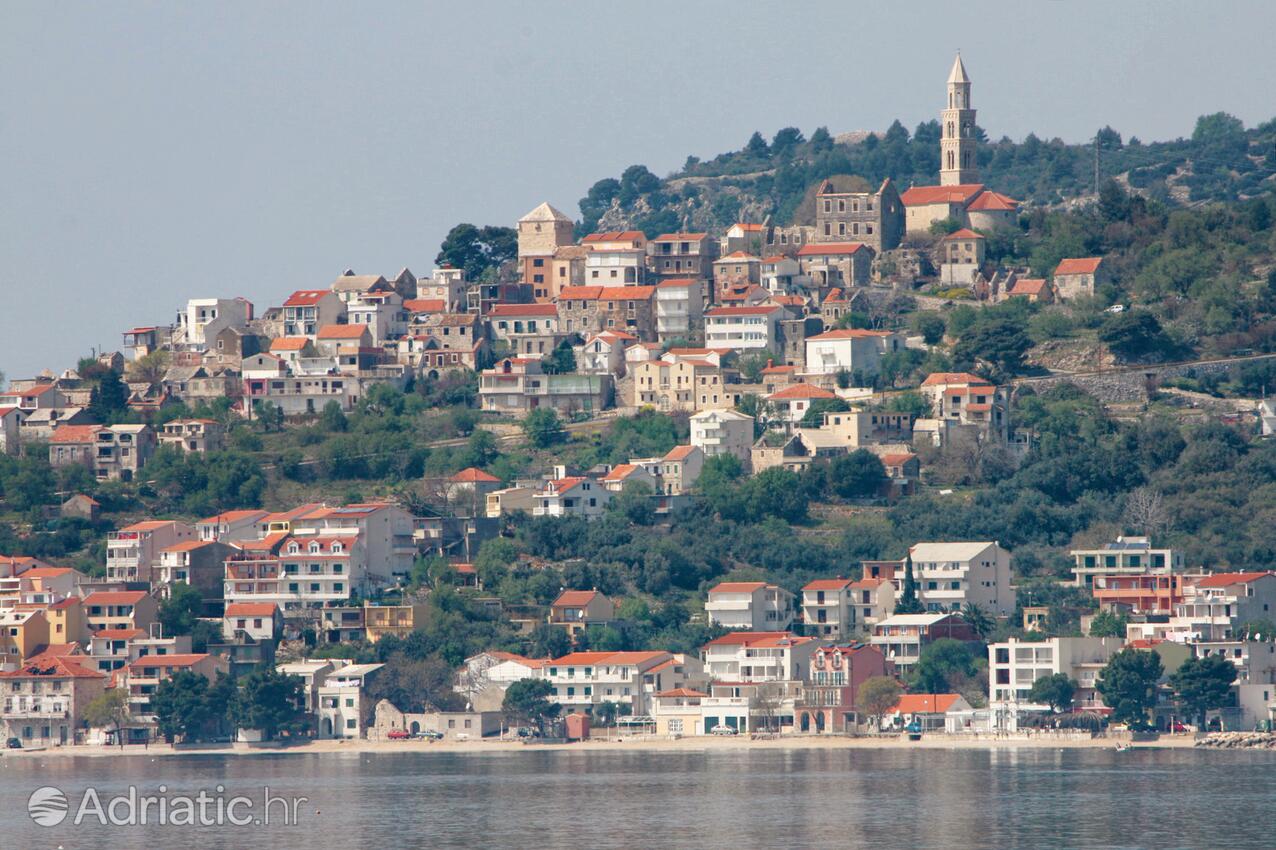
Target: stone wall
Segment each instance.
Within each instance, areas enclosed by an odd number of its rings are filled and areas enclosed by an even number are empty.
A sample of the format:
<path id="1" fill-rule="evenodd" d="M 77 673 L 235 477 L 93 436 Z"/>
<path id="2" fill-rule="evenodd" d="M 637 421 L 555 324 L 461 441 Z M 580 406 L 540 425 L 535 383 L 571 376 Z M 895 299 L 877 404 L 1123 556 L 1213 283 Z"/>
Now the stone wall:
<path id="1" fill-rule="evenodd" d="M 1140 365 L 1124 367 L 1110 371 L 1018 379 L 1013 382 L 1019 389 L 1028 386 L 1039 392 L 1062 383 L 1071 383 L 1105 403 L 1146 402 L 1159 385 L 1166 380 L 1177 377 L 1225 374 L 1242 363 L 1276 358 L 1276 353 L 1252 357 L 1200 362 Z"/>

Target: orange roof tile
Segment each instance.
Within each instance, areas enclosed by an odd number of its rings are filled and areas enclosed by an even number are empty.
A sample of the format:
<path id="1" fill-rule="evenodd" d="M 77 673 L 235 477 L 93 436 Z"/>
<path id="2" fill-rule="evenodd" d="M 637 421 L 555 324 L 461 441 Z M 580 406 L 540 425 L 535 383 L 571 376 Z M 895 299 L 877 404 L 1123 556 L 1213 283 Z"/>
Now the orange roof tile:
<path id="1" fill-rule="evenodd" d="M 891 713 L 911 714 L 924 713 L 945 713 L 962 697 L 958 694 L 904 694 L 891 711 Z"/>
<path id="2" fill-rule="evenodd" d="M 102 425 L 62 425 L 55 428 L 50 442 L 57 443 L 91 443 L 95 441 L 98 433 L 104 429 Z"/>
<path id="3" fill-rule="evenodd" d="M 106 606 L 135 605 L 148 595 L 145 591 L 95 591 L 84 598 L 84 605 L 93 606 L 97 605 Z"/>
<path id="4" fill-rule="evenodd" d="M 982 193 L 966 208 L 971 211 L 1015 211 L 1021 202 L 1002 194 L 989 190 Z"/>
<path id="5" fill-rule="evenodd" d="M 679 461 L 686 460 L 698 447 L 691 445 L 682 445 L 672 448 L 663 458 L 663 460 L 670 461 Z"/>
<path id="6" fill-rule="evenodd" d="M 937 372 L 929 374 L 920 386 L 924 387 L 949 384 L 970 384 L 989 385 L 989 381 L 971 373 L 951 372 Z"/>
<path id="7" fill-rule="evenodd" d="M 960 185 L 912 187 L 901 194 L 901 202 L 906 206 L 922 206 L 943 203 L 954 203 L 967 204 L 984 189 L 983 184 L 958 184 Z"/>
<path id="8" fill-rule="evenodd" d="M 1267 572 L 1250 571 L 1252 572 L 1239 572 L 1215 574 L 1197 582 L 1196 587 L 1213 588 L 1221 588 L 1239 584 L 1247 584 L 1274 574 Z"/>
<path id="9" fill-rule="evenodd" d="M 844 578 L 836 578 L 834 579 L 823 579 L 811 581 L 802 588 L 805 591 L 819 591 L 840 590 L 848 588 L 852 584 L 852 580 Z"/>
<path id="10" fill-rule="evenodd" d="M 491 483 L 500 482 L 499 478 L 475 467 L 469 467 L 451 476 L 449 480 L 455 483 Z"/>
<path id="11" fill-rule="evenodd" d="M 273 617 L 278 609 L 276 603 L 252 602 L 236 602 L 227 604 L 224 614 L 225 617 Z"/>
<path id="12" fill-rule="evenodd" d="M 856 339 L 877 338 L 888 337 L 892 335 L 892 331 L 882 331 L 863 329 L 835 329 L 809 337 L 808 340 L 823 340 Z"/>
<path id="13" fill-rule="evenodd" d="M 313 306 L 317 304 L 325 297 L 332 292 L 329 290 L 300 290 L 295 292 L 284 302 L 283 306 L 287 307 L 304 306 Z"/>
<path id="14" fill-rule="evenodd" d="M 367 331 L 369 326 L 362 324 L 348 324 L 344 325 L 324 325 L 317 334 L 317 339 L 360 339 Z"/>
<path id="15" fill-rule="evenodd" d="M 800 383 L 782 389 L 770 395 L 767 399 L 778 400 L 819 399 L 832 399 L 837 397 L 833 392 L 810 384 Z"/>
<path id="16" fill-rule="evenodd" d="M 780 305 L 770 305 L 738 306 L 724 306 L 712 308 L 703 315 L 707 317 L 724 317 L 758 315 L 767 315 L 783 309 Z"/>
<path id="17" fill-rule="evenodd" d="M 961 228 L 945 236 L 943 240 L 976 239 L 985 239 L 983 235 L 967 228 Z"/>
<path id="18" fill-rule="evenodd" d="M 696 233 L 670 233 L 662 234 L 651 241 L 658 242 L 697 241 L 706 237 L 707 233 L 701 232 Z"/>
<path id="19" fill-rule="evenodd" d="M 834 255 L 847 255 L 854 254 L 867 247 L 861 243 L 850 242 L 852 243 L 810 243 L 802 247 L 798 252 L 798 257 Z"/>
<path id="20" fill-rule="evenodd" d="M 756 581 L 754 582 L 722 582 L 708 590 L 708 593 L 751 593 L 766 586 L 766 582 Z"/>
<path id="21" fill-rule="evenodd" d="M 408 311 L 414 313 L 443 312 L 446 308 L 446 302 L 442 299 L 409 299 L 404 301 L 404 308 Z"/>
<path id="22" fill-rule="evenodd" d="M 595 590 L 586 591 L 572 590 L 567 590 L 560 594 L 560 596 L 552 603 L 552 607 L 567 606 L 574 607 L 587 605 L 601 594 Z"/>
<path id="23" fill-rule="evenodd" d="M 1092 274 L 1096 272 L 1103 261 L 1102 256 L 1092 258 L 1067 258 L 1060 261 L 1054 272 L 1054 276 L 1078 274 Z"/>
<path id="24" fill-rule="evenodd" d="M 128 665 L 129 669 L 142 669 L 160 667 L 190 667 L 211 656 L 206 653 L 189 653 L 187 654 L 154 655 L 142 656 Z"/>

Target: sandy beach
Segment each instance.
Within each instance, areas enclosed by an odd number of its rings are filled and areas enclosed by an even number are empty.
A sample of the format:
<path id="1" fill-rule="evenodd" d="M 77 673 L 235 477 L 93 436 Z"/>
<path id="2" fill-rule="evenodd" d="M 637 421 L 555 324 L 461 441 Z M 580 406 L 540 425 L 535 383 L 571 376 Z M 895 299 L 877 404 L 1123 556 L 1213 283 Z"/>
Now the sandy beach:
<path id="1" fill-rule="evenodd" d="M 619 750 L 673 752 L 736 751 L 748 749 L 982 749 L 1114 749 L 1118 743 L 1130 743 L 1118 737 L 1097 738 L 1024 735 L 997 737 L 930 734 L 915 742 L 902 737 L 787 736 L 769 739 L 751 740 L 747 737 L 706 736 L 675 739 L 598 737 L 584 742 L 544 744 L 527 744 L 514 740 L 448 741 L 409 740 L 403 741 L 345 740 L 318 740 L 292 746 L 276 747 L 241 744 L 222 746 L 173 747 L 167 744 L 131 745 L 123 748 L 85 745 L 59 747 L 42 750 L 7 750 L 1 758 L 94 757 L 197 755 L 318 754 L 360 754 L 436 752 L 454 754 L 507 753 L 517 751 L 590 752 Z M 1138 749 L 1193 748 L 1196 739 L 1191 735 L 1165 735 L 1153 741 L 1133 742 L 1131 746 Z"/>

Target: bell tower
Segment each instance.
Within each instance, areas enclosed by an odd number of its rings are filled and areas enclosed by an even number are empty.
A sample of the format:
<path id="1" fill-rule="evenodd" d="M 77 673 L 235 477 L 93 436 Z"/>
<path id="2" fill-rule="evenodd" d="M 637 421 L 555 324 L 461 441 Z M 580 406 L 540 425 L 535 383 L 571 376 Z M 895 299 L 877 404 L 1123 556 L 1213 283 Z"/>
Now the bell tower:
<path id="1" fill-rule="evenodd" d="M 972 85 L 958 53 L 947 81 L 947 108 L 941 112 L 941 153 L 940 186 L 978 183 L 975 129 L 976 112 L 971 106 L 970 93 Z"/>

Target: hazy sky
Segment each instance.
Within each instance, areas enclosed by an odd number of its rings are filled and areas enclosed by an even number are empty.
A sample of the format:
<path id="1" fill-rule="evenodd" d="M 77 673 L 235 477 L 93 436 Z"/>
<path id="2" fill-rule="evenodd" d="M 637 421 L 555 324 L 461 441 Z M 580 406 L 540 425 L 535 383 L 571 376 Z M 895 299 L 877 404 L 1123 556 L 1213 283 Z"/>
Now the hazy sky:
<path id="1" fill-rule="evenodd" d="M 1092 0 L 987 2 L 663 2 L 375 2 L 57 3 L 4 1 L 0 8 L 0 369 L 13 378 L 68 366 L 93 346 L 116 349 L 126 328 L 169 321 L 188 297 L 246 296 L 264 310 L 294 289 L 324 287 L 345 268 L 391 275 L 403 266 L 427 274 L 443 234 L 457 221 L 509 224 L 544 199 L 578 217 L 577 201 L 594 181 L 641 162 L 661 175 L 680 166 L 689 153 L 705 158 L 742 146 L 754 129 L 883 129 L 898 116 L 909 128 L 938 114 L 953 53 L 962 48 L 981 125 L 992 135 L 1088 138 L 1104 123 L 1148 141 L 1189 135 L 1196 115 L 1225 109 L 1252 125 L 1276 115 L 1271 81 L 1276 78 L 1276 2 L 1211 3 Z"/>

